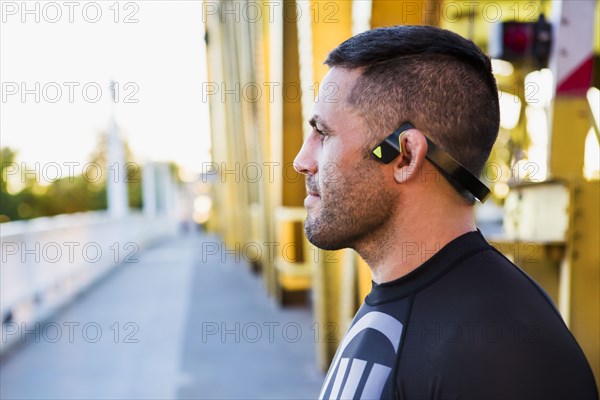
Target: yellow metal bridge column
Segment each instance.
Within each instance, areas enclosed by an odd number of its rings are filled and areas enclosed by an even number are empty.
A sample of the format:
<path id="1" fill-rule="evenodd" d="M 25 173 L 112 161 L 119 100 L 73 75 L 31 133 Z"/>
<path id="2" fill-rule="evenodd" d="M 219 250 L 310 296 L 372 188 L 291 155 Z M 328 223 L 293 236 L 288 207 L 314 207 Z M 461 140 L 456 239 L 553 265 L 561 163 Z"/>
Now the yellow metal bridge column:
<path id="1" fill-rule="evenodd" d="M 430 0 L 421 0 L 417 1 L 411 0 L 372 0 L 372 9 L 371 26 L 374 28 L 395 25 L 438 25 L 442 1 Z"/>
<path id="2" fill-rule="evenodd" d="M 220 22 L 218 15 L 210 15 L 206 16 L 207 46 L 207 63 L 208 81 L 203 88 L 208 99 L 211 119 L 212 157 L 216 169 L 220 170 L 222 166 L 230 165 L 234 157 L 231 150 L 231 125 L 230 110 L 222 100 L 220 90 L 226 82 L 230 85 L 224 65 L 232 62 L 224 51 L 222 44 L 227 42 L 226 26 Z M 238 216 L 236 212 L 230 212 L 235 205 L 235 194 L 232 187 L 223 184 L 220 172 L 215 175 L 216 182 L 214 186 L 215 206 L 214 220 L 217 231 L 222 235 L 225 243 L 231 246 L 236 242 L 234 231 L 230 228 Z M 212 94 L 208 97 L 209 89 Z"/>
<path id="3" fill-rule="evenodd" d="M 277 272 L 277 294 L 279 302 L 284 303 L 289 295 L 297 293 L 304 297 L 311 284 L 310 275 L 306 273 L 307 265 L 305 258 L 305 242 L 302 222 L 304 218 L 303 201 L 306 195 L 304 178 L 296 173 L 293 167 L 293 162 L 303 142 L 302 91 L 300 79 L 298 22 L 302 15 L 298 13 L 298 5 L 296 1 L 284 2 L 283 43 L 283 125 L 281 145 L 282 159 L 282 209 L 292 211 L 286 215 L 297 215 L 303 217 L 276 221 L 281 235 L 278 239 L 280 243 L 279 266 L 285 266 L 290 268 L 280 268 Z"/>
<path id="4" fill-rule="evenodd" d="M 260 239 L 262 248 L 262 267 L 263 279 L 267 292 L 271 295 L 275 293 L 275 256 L 271 250 L 276 241 L 273 210 L 281 201 L 280 175 L 274 165 L 281 162 L 275 149 L 280 142 L 282 125 L 281 96 L 276 92 L 271 93 L 271 85 L 282 81 L 282 57 L 283 45 L 282 38 L 283 34 L 282 15 L 277 13 L 272 14 L 271 2 L 267 0 L 262 0 L 260 24 L 256 27 L 257 31 L 256 48 L 256 63 L 261 67 L 257 69 L 257 82 L 262 85 L 262 95 L 260 100 L 257 104 L 257 116 L 259 130 L 262 134 L 260 147 L 260 164 L 262 168 L 261 188 L 260 221 L 262 228 Z M 275 168 L 275 174 L 271 174 Z"/>
<path id="5" fill-rule="evenodd" d="M 212 155 L 216 172 L 214 185 L 215 211 L 211 225 L 221 234 L 228 249 L 241 251 L 251 238 L 251 202 L 256 202 L 260 196 L 256 183 L 251 183 L 244 173 L 249 162 L 256 160 L 261 145 L 255 145 L 255 135 L 258 130 L 253 117 L 253 99 L 248 97 L 247 84 L 255 82 L 253 67 L 252 27 L 246 19 L 239 20 L 235 15 L 224 13 L 221 7 L 235 9 L 236 4 L 232 2 L 206 4 L 202 14 L 206 22 L 208 82 L 205 82 L 203 89 L 210 106 L 212 146 Z M 218 7 L 217 13 L 210 11 L 205 7 Z"/>

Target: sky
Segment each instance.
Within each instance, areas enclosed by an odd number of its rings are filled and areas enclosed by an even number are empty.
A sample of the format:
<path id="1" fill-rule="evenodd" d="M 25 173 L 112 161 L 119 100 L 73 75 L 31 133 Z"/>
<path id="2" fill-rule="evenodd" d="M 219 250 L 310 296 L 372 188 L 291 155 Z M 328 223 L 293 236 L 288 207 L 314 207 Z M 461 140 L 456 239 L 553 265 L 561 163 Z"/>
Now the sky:
<path id="1" fill-rule="evenodd" d="M 199 171 L 203 162 L 209 161 L 210 143 L 208 105 L 202 101 L 202 85 L 206 80 L 206 69 L 201 1 L 74 1 L 40 2 L 2 1 L 0 32 L 0 79 L 2 86 L 0 109 L 1 146 L 18 150 L 18 162 L 34 165 L 48 163 L 85 163 L 96 146 L 99 133 L 108 129 L 113 111 L 122 136 L 126 139 L 138 160 L 174 161 L 188 169 Z M 109 87 L 113 79 L 117 84 L 118 96 L 113 104 Z"/>

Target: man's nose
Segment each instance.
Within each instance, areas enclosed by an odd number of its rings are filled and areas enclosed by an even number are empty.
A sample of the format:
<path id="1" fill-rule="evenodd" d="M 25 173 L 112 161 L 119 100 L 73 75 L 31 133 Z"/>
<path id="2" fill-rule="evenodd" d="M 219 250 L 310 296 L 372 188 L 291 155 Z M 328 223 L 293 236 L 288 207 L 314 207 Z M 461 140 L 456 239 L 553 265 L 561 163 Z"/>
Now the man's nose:
<path id="1" fill-rule="evenodd" d="M 314 150 L 310 144 L 310 137 L 304 141 L 302 146 L 293 163 L 294 169 L 299 173 L 307 175 L 316 174 L 317 170 L 317 163 L 313 153 L 314 153 Z"/>

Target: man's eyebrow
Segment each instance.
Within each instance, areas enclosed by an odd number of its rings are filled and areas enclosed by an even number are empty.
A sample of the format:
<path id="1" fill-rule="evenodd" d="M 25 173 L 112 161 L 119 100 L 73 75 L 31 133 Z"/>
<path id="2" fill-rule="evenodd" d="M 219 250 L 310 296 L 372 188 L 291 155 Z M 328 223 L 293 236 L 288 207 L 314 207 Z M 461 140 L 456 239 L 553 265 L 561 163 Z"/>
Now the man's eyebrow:
<path id="1" fill-rule="evenodd" d="M 314 115 L 309 121 L 309 123 L 312 127 L 316 127 L 317 123 L 318 124 L 324 129 L 321 129 L 330 133 L 333 132 L 333 131 L 329 125 L 318 115 Z"/>

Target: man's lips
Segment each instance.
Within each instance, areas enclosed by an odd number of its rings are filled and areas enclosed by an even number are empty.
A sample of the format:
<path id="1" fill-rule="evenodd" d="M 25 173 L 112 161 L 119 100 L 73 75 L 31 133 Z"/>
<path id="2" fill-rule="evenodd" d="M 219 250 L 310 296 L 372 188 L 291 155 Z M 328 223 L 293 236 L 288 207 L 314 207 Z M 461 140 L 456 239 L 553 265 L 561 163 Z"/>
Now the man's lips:
<path id="1" fill-rule="evenodd" d="M 309 192 L 307 196 L 304 201 L 304 205 L 306 208 L 310 208 L 317 203 L 320 202 L 320 196 L 314 192 L 312 193 Z"/>
<path id="2" fill-rule="evenodd" d="M 317 189 L 313 183 L 314 182 L 307 182 L 306 189 L 308 195 L 307 196 L 304 202 L 305 207 L 309 208 L 315 204 L 315 203 L 320 201 L 320 195 Z"/>

